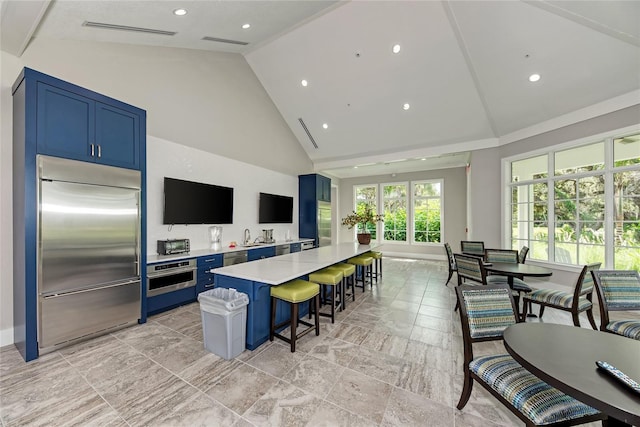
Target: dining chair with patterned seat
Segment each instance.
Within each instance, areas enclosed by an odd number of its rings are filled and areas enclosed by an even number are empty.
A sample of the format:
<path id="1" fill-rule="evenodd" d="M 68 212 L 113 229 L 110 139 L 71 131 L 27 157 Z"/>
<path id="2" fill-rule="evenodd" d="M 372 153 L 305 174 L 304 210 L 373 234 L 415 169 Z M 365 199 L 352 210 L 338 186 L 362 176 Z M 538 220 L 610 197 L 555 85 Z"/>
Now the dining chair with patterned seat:
<path id="1" fill-rule="evenodd" d="M 507 284 L 480 286 L 463 285 L 456 288 L 457 299 L 460 306 L 460 315 L 462 326 L 464 353 L 463 371 L 465 383 L 456 409 L 462 410 L 470 398 L 474 382 L 477 382 L 509 409 L 528 426 L 553 425 L 571 426 L 606 419 L 606 415 L 552 387 L 525 369 L 508 354 L 495 354 L 473 357 L 473 343 L 503 339 L 503 333 L 506 328 L 519 322 L 514 299 Z"/>
<path id="2" fill-rule="evenodd" d="M 611 320 L 610 316 L 610 312 L 615 311 L 640 311 L 640 274 L 634 270 L 600 270 L 592 272 L 600 307 L 600 317 L 601 321 L 600 330 L 613 333 L 637 340 L 640 340 L 640 320 L 634 319 Z"/>
<path id="3" fill-rule="evenodd" d="M 523 246 L 520 250 L 518 254 L 518 262 L 522 264 L 524 264 L 529 251 L 529 249 L 527 246 Z"/>
<path id="4" fill-rule="evenodd" d="M 457 254 L 453 254 L 457 269 L 458 286 L 460 286 L 468 280 L 478 283 L 481 285 L 486 285 L 486 272 L 483 261 L 478 257 L 469 255 Z M 457 311 L 459 306 L 457 302 L 454 311 Z"/>
<path id="5" fill-rule="evenodd" d="M 457 270 L 457 268 L 454 256 L 450 246 L 449 243 L 445 243 L 444 246 L 445 249 L 448 262 L 448 278 L 444 286 L 448 285 L 448 284 L 451 279 L 453 275 Z"/>
<path id="6" fill-rule="evenodd" d="M 485 249 L 485 262 L 490 263 L 508 263 L 519 264 L 519 255 L 516 250 L 500 249 Z M 522 278 L 514 277 L 512 279 L 512 289 L 519 294 L 523 292 L 532 292 L 530 287 Z M 487 284 L 508 283 L 508 277 L 495 274 L 491 274 L 487 276 Z"/>
<path id="7" fill-rule="evenodd" d="M 591 272 L 599 269 L 602 263 L 592 263 L 584 266 L 579 275 L 573 291 L 569 292 L 555 289 L 535 289 L 530 293 L 524 296 L 524 309 L 523 316 L 526 317 L 528 310 L 532 303 L 540 305 L 539 319 L 541 319 L 543 315 L 545 307 L 571 312 L 573 324 L 580 327 L 579 314 L 586 311 L 589 322 L 594 330 L 598 329 L 595 322 L 593 314 L 593 277 Z"/>

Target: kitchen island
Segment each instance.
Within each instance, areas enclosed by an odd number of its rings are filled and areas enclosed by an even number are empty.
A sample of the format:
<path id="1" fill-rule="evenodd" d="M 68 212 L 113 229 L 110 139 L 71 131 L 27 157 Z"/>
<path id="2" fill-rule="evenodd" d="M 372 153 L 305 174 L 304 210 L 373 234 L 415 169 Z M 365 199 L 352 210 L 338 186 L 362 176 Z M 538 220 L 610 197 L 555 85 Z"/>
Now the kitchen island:
<path id="1" fill-rule="evenodd" d="M 256 261 L 250 263 L 240 264 L 214 269 L 216 287 L 233 288 L 248 295 L 249 299 L 247 310 L 246 348 L 253 350 L 269 339 L 270 315 L 270 287 L 279 285 L 297 278 L 307 279 L 308 274 L 371 250 L 374 246 L 368 245 L 361 245 L 356 242 L 333 245 Z M 276 323 L 280 323 L 289 317 L 288 304 L 278 300 L 278 306 Z"/>

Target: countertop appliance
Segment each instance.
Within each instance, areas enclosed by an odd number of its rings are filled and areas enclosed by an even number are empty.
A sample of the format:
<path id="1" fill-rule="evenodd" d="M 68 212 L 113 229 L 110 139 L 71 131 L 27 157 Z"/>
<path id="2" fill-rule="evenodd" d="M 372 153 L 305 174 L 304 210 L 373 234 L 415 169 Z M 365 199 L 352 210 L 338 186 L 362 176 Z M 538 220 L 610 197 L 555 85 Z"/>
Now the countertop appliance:
<path id="1" fill-rule="evenodd" d="M 150 297 L 196 285 L 197 277 L 196 273 L 197 267 L 195 258 L 187 260 L 182 260 L 153 264 L 147 266 L 147 296 Z"/>
<path id="2" fill-rule="evenodd" d="M 39 155 L 38 160 L 38 252 L 37 256 L 38 308 L 38 345 L 42 353 L 67 344 L 137 322 L 141 313 L 140 252 L 140 202 L 141 176 L 139 171 Z"/>
<path id="3" fill-rule="evenodd" d="M 275 241 L 273 238 L 273 229 L 262 229 L 262 238 L 264 243 L 274 243 Z"/>
<path id="4" fill-rule="evenodd" d="M 177 254 L 186 253 L 190 252 L 190 239 L 171 239 L 169 240 L 157 240 L 157 253 L 160 255 L 170 255 Z"/>

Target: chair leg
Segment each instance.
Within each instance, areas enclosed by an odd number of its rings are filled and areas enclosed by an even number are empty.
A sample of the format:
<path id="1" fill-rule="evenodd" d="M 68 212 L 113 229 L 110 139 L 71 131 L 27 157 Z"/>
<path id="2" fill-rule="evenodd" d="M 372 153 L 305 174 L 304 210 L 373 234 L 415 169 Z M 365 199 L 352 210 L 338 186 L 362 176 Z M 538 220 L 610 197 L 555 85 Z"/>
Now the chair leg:
<path id="1" fill-rule="evenodd" d="M 276 302 L 277 304 L 276 298 L 272 297 L 271 298 L 271 316 L 270 329 L 270 333 L 269 337 L 270 341 L 274 341 L 275 324 L 276 318 Z"/>
<path id="2" fill-rule="evenodd" d="M 592 329 L 596 330 L 599 328 L 597 328 L 593 314 L 593 311 L 594 310 L 590 309 L 586 311 L 588 319 L 592 327 Z"/>
<path id="3" fill-rule="evenodd" d="M 543 319 L 542 318 L 544 312 L 545 306 L 541 305 L 540 304 L 539 319 Z"/>
<path id="4" fill-rule="evenodd" d="M 579 316 L 579 313 L 575 312 L 572 312 L 572 318 L 574 326 L 578 327 L 582 326 L 580 324 Z"/>
<path id="5" fill-rule="evenodd" d="M 462 410 L 468 401 L 470 397 L 472 391 L 473 385 L 473 380 L 470 375 L 468 371 L 468 366 L 466 372 L 465 370 L 465 375 L 463 389 L 461 396 L 457 405 L 457 410 Z"/>
<path id="6" fill-rule="evenodd" d="M 290 324 L 291 334 L 291 353 L 295 352 L 296 341 L 297 337 L 298 312 L 298 303 L 291 303 L 291 320 Z"/>
<path id="7" fill-rule="evenodd" d="M 314 314 L 315 320 L 315 332 L 316 336 L 319 336 L 320 332 L 319 311 L 319 295 L 317 295 L 314 298 L 315 311 L 314 309 L 315 316 Z"/>
<path id="8" fill-rule="evenodd" d="M 335 314 L 336 292 L 336 286 L 338 285 L 334 285 L 332 286 L 331 287 L 331 323 L 334 323 L 335 318 Z"/>
<path id="9" fill-rule="evenodd" d="M 453 275 L 453 270 L 449 270 L 448 278 L 445 284 L 445 286 L 447 286 Z"/>
<path id="10" fill-rule="evenodd" d="M 526 321 L 526 319 L 529 309 L 530 301 L 524 300 L 523 301 L 523 310 L 522 314 L 521 319 L 522 322 Z"/>

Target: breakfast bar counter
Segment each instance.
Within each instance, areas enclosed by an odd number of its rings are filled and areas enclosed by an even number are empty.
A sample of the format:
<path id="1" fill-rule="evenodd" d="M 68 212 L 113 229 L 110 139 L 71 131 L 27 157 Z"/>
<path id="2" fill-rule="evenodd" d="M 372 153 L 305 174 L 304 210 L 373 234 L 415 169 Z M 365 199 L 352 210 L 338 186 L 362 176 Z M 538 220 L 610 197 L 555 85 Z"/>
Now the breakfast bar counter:
<path id="1" fill-rule="evenodd" d="M 305 279 L 310 273 L 372 250 L 372 246 L 352 242 L 338 244 L 251 262 L 214 269 L 216 287 L 233 288 L 250 296 L 247 310 L 246 348 L 253 350 L 269 338 L 270 312 L 270 287 L 278 285 L 297 278 Z M 285 302 L 279 301 L 284 307 L 278 307 L 278 323 L 285 320 L 290 315 Z"/>

